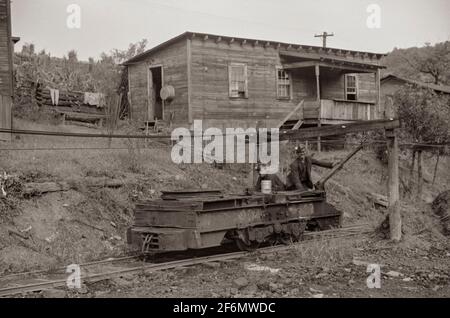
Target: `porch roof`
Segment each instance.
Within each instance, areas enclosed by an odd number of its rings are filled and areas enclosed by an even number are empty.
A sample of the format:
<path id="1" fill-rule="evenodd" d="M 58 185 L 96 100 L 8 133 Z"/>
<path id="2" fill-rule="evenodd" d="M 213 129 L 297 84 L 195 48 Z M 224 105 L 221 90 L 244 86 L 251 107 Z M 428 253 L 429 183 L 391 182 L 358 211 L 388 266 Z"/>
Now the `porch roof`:
<path id="1" fill-rule="evenodd" d="M 380 65 L 376 63 L 365 63 L 354 61 L 348 59 L 329 57 L 320 56 L 312 54 L 306 54 L 294 52 L 280 52 L 280 56 L 288 58 L 291 61 L 283 63 L 283 69 L 296 69 L 319 66 L 324 67 L 346 71 L 353 73 L 371 73 L 375 72 L 379 69 L 386 68 L 385 66 Z"/>

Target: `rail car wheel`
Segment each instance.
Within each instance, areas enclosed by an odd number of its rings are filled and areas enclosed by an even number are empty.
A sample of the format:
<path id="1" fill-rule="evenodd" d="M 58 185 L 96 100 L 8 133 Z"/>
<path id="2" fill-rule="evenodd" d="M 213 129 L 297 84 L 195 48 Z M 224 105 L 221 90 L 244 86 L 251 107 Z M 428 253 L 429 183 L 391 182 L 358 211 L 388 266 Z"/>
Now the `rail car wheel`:
<path id="1" fill-rule="evenodd" d="M 260 243 L 254 242 L 248 242 L 248 243 L 243 240 L 239 238 L 236 238 L 235 241 L 238 248 L 242 251 L 247 251 L 252 252 L 258 249 L 260 245 Z"/>
<path id="2" fill-rule="evenodd" d="M 256 250 L 260 245 L 260 243 L 256 241 L 253 241 L 249 239 L 248 231 L 244 229 L 245 230 L 238 230 L 236 231 L 234 239 L 238 248 L 243 251 L 247 251 L 251 252 Z"/>

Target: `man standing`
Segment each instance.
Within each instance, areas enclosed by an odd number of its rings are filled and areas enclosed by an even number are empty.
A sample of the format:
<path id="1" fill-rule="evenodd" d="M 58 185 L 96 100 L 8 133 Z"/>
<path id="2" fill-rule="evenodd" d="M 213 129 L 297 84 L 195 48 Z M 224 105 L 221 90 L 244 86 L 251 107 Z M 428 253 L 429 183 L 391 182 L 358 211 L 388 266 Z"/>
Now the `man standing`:
<path id="1" fill-rule="evenodd" d="M 310 156 L 306 155 L 306 152 L 303 146 L 300 146 L 295 149 L 297 157 L 290 165 L 290 172 L 287 177 L 287 190 L 301 190 L 306 191 L 315 188 L 311 179 L 311 168 L 313 164 L 323 167 L 327 168 L 331 168 L 335 165 L 332 163 L 321 161 L 315 159 Z"/>

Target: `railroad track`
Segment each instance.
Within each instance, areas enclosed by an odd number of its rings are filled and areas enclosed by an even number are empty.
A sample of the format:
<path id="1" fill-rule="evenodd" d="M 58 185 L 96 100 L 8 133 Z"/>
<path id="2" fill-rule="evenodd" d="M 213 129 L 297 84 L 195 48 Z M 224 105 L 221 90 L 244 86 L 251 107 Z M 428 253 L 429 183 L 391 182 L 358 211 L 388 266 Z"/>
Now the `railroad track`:
<path id="1" fill-rule="evenodd" d="M 94 282 L 112 278 L 128 274 L 139 274 L 152 272 L 207 263 L 241 258 L 247 256 L 254 254 L 264 254 L 285 251 L 312 240 L 321 238 L 326 240 L 335 238 L 346 237 L 365 234 L 372 230 L 366 224 L 361 224 L 341 228 L 317 232 L 308 232 L 304 234 L 305 240 L 289 245 L 280 245 L 261 248 L 254 252 L 232 252 L 221 254 L 176 260 L 159 263 L 134 262 L 110 269 L 101 268 L 100 271 L 95 272 L 95 266 L 111 264 L 118 262 L 126 262 L 138 258 L 134 256 L 103 260 L 81 264 L 79 264 L 82 269 L 81 276 L 82 282 Z M 19 273 L 0 277 L 0 284 L 4 286 L 6 281 L 7 286 L 0 288 L 0 297 L 11 296 L 16 294 L 41 291 L 47 289 L 66 286 L 68 274 L 64 273 L 53 273 L 45 271 L 38 271 Z M 45 277 L 34 278 L 32 282 L 22 281 L 19 283 L 7 283 L 13 279 L 22 276 L 30 276 L 33 275 L 41 275 Z M 59 270 L 65 270 L 62 266 Z"/>

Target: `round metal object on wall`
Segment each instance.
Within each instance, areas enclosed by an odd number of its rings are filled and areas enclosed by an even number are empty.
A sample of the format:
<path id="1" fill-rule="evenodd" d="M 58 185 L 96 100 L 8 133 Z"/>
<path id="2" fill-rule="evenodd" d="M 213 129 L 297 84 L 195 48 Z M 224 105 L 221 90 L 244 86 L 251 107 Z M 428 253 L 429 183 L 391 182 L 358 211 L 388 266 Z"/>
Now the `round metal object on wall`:
<path id="1" fill-rule="evenodd" d="M 175 95 L 175 90 L 173 86 L 169 85 L 168 85 L 161 88 L 160 95 L 161 99 L 165 101 L 170 101 L 174 99 Z"/>

